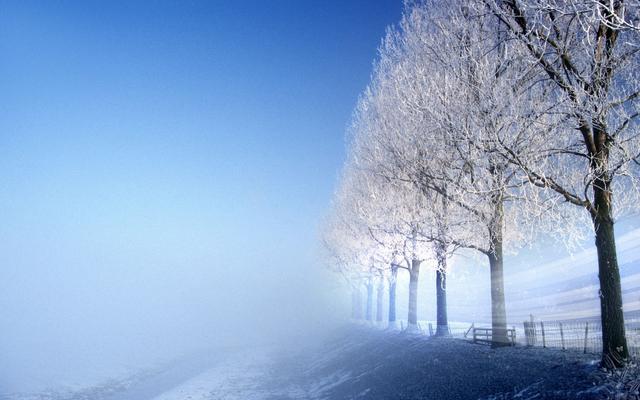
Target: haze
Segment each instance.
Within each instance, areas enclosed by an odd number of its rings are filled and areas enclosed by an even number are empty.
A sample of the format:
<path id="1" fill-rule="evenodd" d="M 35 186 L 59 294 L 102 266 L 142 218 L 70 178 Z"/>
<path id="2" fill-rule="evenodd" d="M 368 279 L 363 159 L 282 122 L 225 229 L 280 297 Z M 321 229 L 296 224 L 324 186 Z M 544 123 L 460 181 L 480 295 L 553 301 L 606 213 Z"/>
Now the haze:
<path id="1" fill-rule="evenodd" d="M 310 2 L 301 8 L 288 1 L 212 2 L 57 2 L 2 2 L 0 17 L 1 81 L 0 120 L 0 307 L 0 393 L 98 381 L 125 367 L 133 368 L 200 348 L 256 340 L 269 341 L 314 328 L 313 322 L 330 314 L 332 293 L 326 289 L 316 258 L 317 223 L 328 205 L 344 152 L 343 133 L 358 95 L 365 85 L 384 28 L 399 17 L 401 5 L 398 1 Z"/>
<path id="2" fill-rule="evenodd" d="M 424 398 L 460 398 L 456 391 L 491 395 L 513 391 L 528 372 L 534 387 L 544 373 L 556 376 L 556 357 L 574 354 L 582 373 L 592 366 L 586 339 L 600 340 L 594 320 L 600 313 L 598 263 L 592 235 L 569 252 L 562 242 L 543 234 L 514 253 L 504 253 L 506 325 L 520 341 L 513 348 L 498 350 L 467 346 L 476 331 L 488 332 L 492 322 L 491 279 L 486 255 L 460 249 L 448 260 L 444 329 L 432 336 L 437 315 L 436 262 L 431 254 L 418 263 L 416 231 L 413 235 L 413 259 L 406 258 L 395 281 L 397 241 L 382 244 L 364 221 L 386 222 L 404 204 L 395 190 L 410 199 L 420 191 L 391 189 L 380 173 L 345 181 L 344 177 L 372 169 L 351 167 L 371 154 L 355 152 L 359 112 L 367 116 L 367 84 L 373 102 L 377 84 L 388 77 L 372 66 L 386 56 L 381 41 L 401 19 L 402 9 L 449 10 L 449 3 L 392 0 L 294 1 L 289 0 L 114 2 L 86 1 L 49 2 L 0 0 L 0 351 L 0 400 L 173 400 L 227 398 L 373 398 Z M 640 276 L 640 221 L 636 213 L 616 221 L 617 252 L 628 331 L 638 333 Z M 522 359 L 534 347 L 537 323 L 546 346 L 543 322 L 560 326 L 555 348 L 565 350 L 564 325 L 578 353 L 540 352 L 537 376 Z M 390 94 L 411 91 L 433 61 L 427 58 L 409 76 L 390 83 Z M 417 118 L 417 129 L 379 129 L 392 137 L 426 139 L 430 121 Z M 405 102 L 387 103 L 380 91 L 380 110 L 403 122 Z M 396 38 L 413 37 L 420 46 L 405 48 L 409 61 L 431 36 L 428 30 L 413 36 L 399 29 Z M 353 184 L 375 175 L 373 197 Z M 409 264 L 423 269 L 410 297 Z M 373 143 L 369 130 L 361 127 L 361 143 Z M 360 206 L 390 197 L 361 215 Z M 348 215 L 362 236 L 349 236 Z M 376 262 L 360 240 L 384 256 Z M 471 358 L 481 361 L 476 368 L 459 368 Z M 415 142 L 405 139 L 408 154 L 413 154 Z M 475 393 L 457 382 L 475 382 Z M 499 385 L 487 384 L 487 369 Z M 456 119 L 458 109 L 442 108 Z M 474 114 L 461 102 L 460 113 Z M 415 99 L 429 99 L 422 90 Z M 402 391 L 415 387 L 414 397 Z"/>

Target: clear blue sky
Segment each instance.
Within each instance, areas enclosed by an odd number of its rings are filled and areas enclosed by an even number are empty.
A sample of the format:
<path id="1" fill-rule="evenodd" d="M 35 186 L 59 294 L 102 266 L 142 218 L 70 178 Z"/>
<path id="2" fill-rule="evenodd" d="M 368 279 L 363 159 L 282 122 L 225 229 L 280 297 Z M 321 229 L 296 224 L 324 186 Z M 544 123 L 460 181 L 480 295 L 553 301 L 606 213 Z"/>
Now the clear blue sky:
<path id="1" fill-rule="evenodd" d="M 193 323 L 219 300 L 204 293 L 221 292 L 232 298 L 251 299 L 248 293 L 233 291 L 244 269 L 265 293 L 246 302 L 261 302 L 286 284 L 294 284 L 312 258 L 318 220 L 326 209 L 344 154 L 344 132 L 357 97 L 368 81 L 377 47 L 387 25 L 400 19 L 401 0 L 313 1 L 55 1 L 0 1 L 0 295 L 1 357 L 17 346 L 45 351 L 73 345 L 95 348 L 91 333 L 103 332 L 107 341 L 110 329 L 132 329 L 128 314 L 139 323 L 139 333 L 148 329 L 154 311 Z M 22 360 L 15 353 L 5 368 L 15 371 Z M 229 305 L 242 310 L 242 300 Z"/>
<path id="2" fill-rule="evenodd" d="M 276 224 L 287 228 L 313 220 L 325 205 L 343 155 L 343 133 L 357 96 L 368 81 L 372 60 L 386 25 L 399 19 L 400 1 L 361 1 L 140 2 L 127 5 L 123 2 L 3 2 L 0 18 L 0 84 L 3 92 L 0 109 L 2 201 L 5 215 L 11 215 L 21 227 L 37 223 L 39 230 L 54 229 L 58 240 L 76 223 L 104 224 L 121 223 L 141 228 L 150 218 L 159 222 L 193 222 L 200 226 L 219 225 L 227 236 Z"/>

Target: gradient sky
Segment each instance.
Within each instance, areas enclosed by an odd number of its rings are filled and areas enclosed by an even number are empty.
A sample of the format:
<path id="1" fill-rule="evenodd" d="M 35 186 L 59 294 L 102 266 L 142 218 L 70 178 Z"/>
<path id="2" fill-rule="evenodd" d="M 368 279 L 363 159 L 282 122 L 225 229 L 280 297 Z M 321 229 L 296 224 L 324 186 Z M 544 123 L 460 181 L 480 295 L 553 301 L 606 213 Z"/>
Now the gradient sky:
<path id="1" fill-rule="evenodd" d="M 376 50 L 386 26 L 400 19 L 401 0 L 313 1 L 131 1 L 37 1 L 0 1 L 0 216 L 0 360 L 0 386 L 12 386 L 22 370 L 49 369 L 51 360 L 81 354 L 89 364 L 98 352 L 116 349 L 115 336 L 150 344 L 148 332 L 156 327 L 182 325 L 167 334 L 187 340 L 185 331 L 208 330 L 211 321 L 229 317 L 214 306 L 226 298 L 225 309 L 245 313 L 255 304 L 279 304 L 278 311 L 286 313 L 292 293 L 279 289 L 309 283 L 305 268 L 312 262 L 318 221 L 326 210 L 344 155 L 344 131 L 359 93 L 367 83 Z"/>

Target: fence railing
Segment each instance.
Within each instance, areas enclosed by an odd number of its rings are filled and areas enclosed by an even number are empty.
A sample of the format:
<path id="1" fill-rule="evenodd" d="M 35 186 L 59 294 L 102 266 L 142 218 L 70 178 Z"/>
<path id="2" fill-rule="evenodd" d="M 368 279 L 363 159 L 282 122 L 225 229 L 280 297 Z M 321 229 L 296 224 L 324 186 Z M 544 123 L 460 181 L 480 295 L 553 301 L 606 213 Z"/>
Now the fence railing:
<path id="1" fill-rule="evenodd" d="M 509 326 L 509 330 L 513 330 L 516 344 L 532 347 L 540 347 L 564 350 L 577 351 L 584 353 L 597 354 L 602 351 L 602 328 L 599 320 L 578 320 L 552 321 L 534 320 L 533 318 L 529 321 L 524 321 L 521 325 Z M 625 322 L 627 342 L 631 356 L 640 358 L 640 319 L 633 319 Z M 451 336 L 472 341 L 474 329 L 483 328 L 490 328 L 490 324 L 481 324 L 469 322 L 449 322 L 449 331 Z M 417 322 L 419 331 L 426 336 L 431 336 L 435 334 L 436 322 L 422 320 Z M 405 320 L 398 320 L 397 328 L 403 330 L 407 326 Z"/>
<path id="2" fill-rule="evenodd" d="M 469 328 L 472 333 L 472 339 L 474 343 L 480 342 L 483 343 L 491 343 L 494 341 L 492 328 L 475 328 L 473 325 Z M 506 329 L 506 336 L 509 344 L 515 346 L 516 342 L 516 333 L 515 329 Z"/>
<path id="3" fill-rule="evenodd" d="M 602 352 L 602 329 L 600 321 L 592 320 L 557 321 L 536 321 L 532 320 L 523 322 L 523 335 L 520 336 L 521 340 L 521 344 L 532 347 L 540 347 L 579 351 L 585 353 L 591 353 L 596 354 Z M 626 324 L 626 333 L 630 356 L 640 356 L 640 328 L 637 321 L 628 321 Z"/>
<path id="4" fill-rule="evenodd" d="M 457 322 L 450 321 L 448 327 L 449 334 L 453 337 L 458 337 L 462 338 L 469 329 L 471 323 L 465 322 Z M 423 334 L 427 336 L 431 336 L 435 335 L 437 327 L 437 323 L 435 321 L 423 320 L 419 320 L 417 323 L 417 327 L 419 331 Z M 408 326 L 406 320 L 396 320 L 396 329 L 404 330 Z"/>

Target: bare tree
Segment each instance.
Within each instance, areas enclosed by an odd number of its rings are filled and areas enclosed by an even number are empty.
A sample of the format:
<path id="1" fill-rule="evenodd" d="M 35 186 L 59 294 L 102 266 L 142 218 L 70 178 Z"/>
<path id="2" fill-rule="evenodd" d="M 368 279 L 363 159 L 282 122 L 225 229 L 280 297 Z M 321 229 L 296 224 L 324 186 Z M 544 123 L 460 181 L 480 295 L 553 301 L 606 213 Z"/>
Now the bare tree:
<path id="1" fill-rule="evenodd" d="M 513 249 L 522 244 L 524 238 L 533 234 L 533 229 L 522 229 L 523 216 L 531 210 L 520 194 L 522 183 L 518 178 L 518 168 L 503 158 L 496 148 L 500 147 L 499 141 L 507 141 L 517 149 L 525 149 L 527 144 L 521 140 L 532 124 L 523 124 L 518 113 L 505 112 L 512 103 L 527 102 L 525 91 L 506 90 L 513 85 L 512 69 L 504 67 L 511 62 L 506 51 L 500 49 L 496 58 L 492 52 L 500 43 L 499 38 L 483 37 L 483 25 L 490 24 L 492 20 L 469 19 L 460 3 L 418 2 L 407 9 L 399 27 L 389 31 L 381 49 L 372 84 L 366 94 L 366 118 L 361 119 L 366 135 L 359 153 L 375 166 L 372 170 L 389 180 L 406 183 L 419 193 L 429 211 L 422 214 L 424 228 L 416 233 L 417 240 L 433 242 L 438 265 L 439 288 L 444 289 L 447 255 L 461 247 L 474 249 L 486 255 L 490 264 L 493 340 L 495 345 L 507 345 L 503 269 L 503 256 L 505 239 Z M 446 320 L 444 290 L 438 292 L 441 326 Z"/>
<path id="2" fill-rule="evenodd" d="M 513 154 L 509 146 L 503 146 L 501 154 L 520 169 L 531 184 L 541 190 L 534 194 L 548 204 L 564 203 L 586 210 L 597 247 L 603 336 L 603 362 L 612 366 L 621 366 L 628 355 L 624 324 L 620 277 L 615 244 L 614 224 L 616 216 L 637 209 L 637 185 L 640 142 L 638 130 L 640 83 L 637 77 L 640 71 L 640 33 L 636 27 L 640 10 L 637 2 L 580 0 L 503 0 L 485 0 L 475 6 L 478 13 L 492 12 L 500 22 L 507 41 L 517 42 L 522 55 L 520 60 L 536 74 L 540 85 L 549 89 L 550 113 L 562 116 L 562 123 L 553 128 L 537 132 L 538 149 L 527 154 Z"/>
<path id="3" fill-rule="evenodd" d="M 417 311 L 418 285 L 421 265 L 430 255 L 429 247 L 420 241 L 420 237 L 428 230 L 426 214 L 430 212 L 424 197 L 412 184 L 398 180 L 392 180 L 385 176 L 376 153 L 368 146 L 371 142 L 369 129 L 378 129 L 378 125 L 372 122 L 377 118 L 373 106 L 371 92 L 367 92 L 361 99 L 355 113 L 351 135 L 350 160 L 349 165 L 351 169 L 350 181 L 344 180 L 342 184 L 349 188 L 353 202 L 350 207 L 368 229 L 370 237 L 386 250 L 378 254 L 388 267 L 385 271 L 391 282 L 390 289 L 390 302 L 395 302 L 395 284 L 398 270 L 403 269 L 409 272 L 409 286 L 408 331 L 417 331 L 418 309 Z M 395 303 L 389 307 L 391 322 L 395 322 Z"/>

